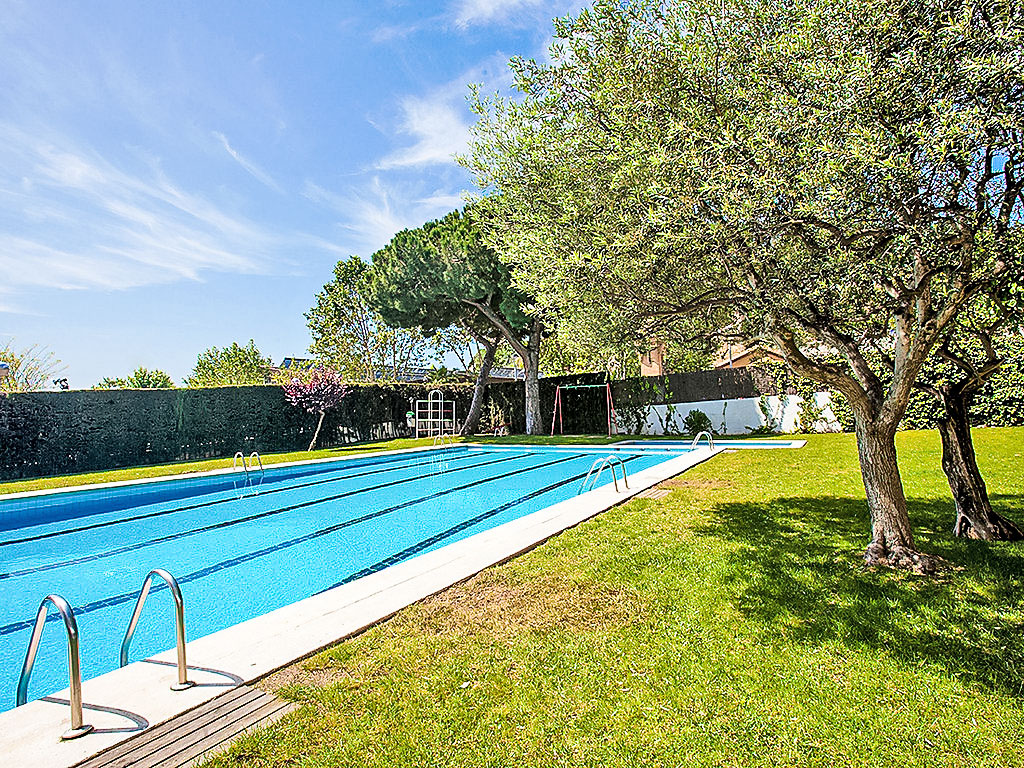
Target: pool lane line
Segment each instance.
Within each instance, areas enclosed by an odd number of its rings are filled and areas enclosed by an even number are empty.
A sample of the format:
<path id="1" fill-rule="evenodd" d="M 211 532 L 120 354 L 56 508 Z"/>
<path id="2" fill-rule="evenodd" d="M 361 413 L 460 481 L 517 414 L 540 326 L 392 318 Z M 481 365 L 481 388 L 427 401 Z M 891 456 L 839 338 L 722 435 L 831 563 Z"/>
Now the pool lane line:
<path id="1" fill-rule="evenodd" d="M 37 541 L 49 538 L 147 519 L 210 506 L 240 501 L 240 497 L 233 497 L 207 501 L 115 520 L 110 520 L 83 526 L 0 542 L 0 547 Z M 372 475 L 403 468 L 420 466 L 431 463 L 437 458 L 432 455 L 422 461 L 348 475 L 332 477 L 269 489 L 245 498 L 255 498 L 281 492 L 305 488 Z M 451 461 L 470 457 L 469 452 L 447 460 Z M 422 458 L 422 451 L 401 458 Z M 399 459 L 392 459 L 385 463 L 391 464 L 398 463 Z M 370 462 L 358 466 L 371 466 Z"/>
<path id="2" fill-rule="evenodd" d="M 337 500 L 424 479 L 425 475 L 415 475 L 410 477 L 373 486 L 355 489 L 331 496 L 322 497 L 302 503 L 255 513 L 240 518 L 214 523 L 198 528 L 167 535 L 141 542 L 137 542 L 104 552 L 87 555 L 56 563 L 47 563 L 30 568 L 0 574 L 0 581 L 8 579 L 42 572 L 62 567 L 90 562 L 144 548 L 153 545 L 238 524 L 244 523 L 325 502 Z M 503 462 L 534 455 L 532 452 L 511 457 L 505 457 L 459 467 L 456 471 L 461 471 Z M 393 467 L 392 470 L 420 466 L 419 464 L 407 465 L 400 467 Z"/>
<path id="3" fill-rule="evenodd" d="M 252 560 L 338 531 L 414 505 L 486 483 L 559 464 L 579 457 L 578 455 L 558 459 L 547 463 L 535 465 L 488 477 L 375 511 L 271 546 L 214 564 L 176 578 L 179 584 L 187 583 Z M 137 599 L 138 592 L 133 590 L 72 608 L 73 615 L 77 616 Z M 0 637 L 32 626 L 36 622 L 33 618 L 0 626 Z M 47 616 L 46 622 L 61 620 L 60 614 L 52 613 Z M 156 585 L 150 591 L 155 592 L 166 589 L 166 585 Z M 321 502 L 307 502 L 303 506 Z"/>
<path id="4" fill-rule="evenodd" d="M 0 542 L 0 547 L 36 541 L 72 533 L 76 533 L 90 530 L 198 509 L 205 507 L 241 501 L 241 495 L 233 497 L 210 500 L 124 518 L 104 521 L 83 526 Z M 269 488 L 259 493 L 246 496 L 244 498 L 252 498 L 334 482 L 372 475 L 408 467 L 413 467 L 428 464 L 433 459 L 428 459 L 346 475 L 332 475 L 332 477 Z M 342 469 L 325 470 L 330 473 L 351 469 L 382 464 L 393 464 L 410 459 L 423 459 L 424 451 L 380 461 L 368 461 L 346 467 Z M 228 493 L 227 489 L 218 492 Z M 306 474 L 298 477 L 310 477 Z"/>
<path id="5" fill-rule="evenodd" d="M 588 473 L 583 473 L 549 485 L 516 500 L 510 501 L 495 508 L 479 514 L 417 543 L 374 564 L 352 574 L 340 581 L 314 594 L 321 594 L 335 588 L 378 572 L 418 554 L 432 546 L 468 528 L 505 511 L 565 485 L 586 477 Z M 640 458 L 640 456 L 632 456 L 622 461 L 625 463 Z"/>

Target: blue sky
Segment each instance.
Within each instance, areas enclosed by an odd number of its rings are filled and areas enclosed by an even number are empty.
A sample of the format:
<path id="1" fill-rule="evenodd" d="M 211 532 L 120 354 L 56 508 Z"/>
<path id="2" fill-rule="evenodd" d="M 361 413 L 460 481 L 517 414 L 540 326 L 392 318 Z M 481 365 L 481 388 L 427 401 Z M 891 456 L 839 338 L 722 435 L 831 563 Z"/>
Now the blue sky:
<path id="1" fill-rule="evenodd" d="M 578 10 L 582 2 L 530 0 L 211 2 L 0 2 L 0 344 L 45 345 L 61 360 L 73 388 L 89 387 L 105 376 L 124 376 L 140 365 L 166 370 L 180 383 L 204 348 L 252 339 L 275 360 L 304 353 L 310 341 L 303 316 L 338 259 L 354 253 L 367 257 L 403 227 L 415 226 L 458 207 L 471 178 L 450 159 L 465 146 L 472 117 L 466 105 L 467 83 L 480 83 L 489 91 L 508 88 L 507 60 L 514 55 L 544 57 L 554 16 Z"/>

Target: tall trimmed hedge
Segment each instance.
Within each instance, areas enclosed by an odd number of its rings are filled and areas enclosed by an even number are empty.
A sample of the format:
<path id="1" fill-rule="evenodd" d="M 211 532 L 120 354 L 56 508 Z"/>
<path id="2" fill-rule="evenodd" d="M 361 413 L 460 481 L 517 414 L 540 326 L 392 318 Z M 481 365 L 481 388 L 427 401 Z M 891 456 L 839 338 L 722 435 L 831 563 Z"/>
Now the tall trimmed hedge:
<path id="1" fill-rule="evenodd" d="M 200 389 L 149 390 L 96 390 L 14 394 L 0 400 L 0 480 L 228 456 L 239 450 L 268 452 L 306 449 L 316 426 L 316 418 L 287 403 L 279 386 L 243 386 Z M 352 386 L 341 407 L 327 415 L 320 439 L 322 446 L 407 435 L 406 416 L 412 400 L 427 397 L 428 388 L 416 386 Z M 467 387 L 445 387 L 446 397 L 455 398 L 460 413 L 467 413 L 471 392 Z"/>

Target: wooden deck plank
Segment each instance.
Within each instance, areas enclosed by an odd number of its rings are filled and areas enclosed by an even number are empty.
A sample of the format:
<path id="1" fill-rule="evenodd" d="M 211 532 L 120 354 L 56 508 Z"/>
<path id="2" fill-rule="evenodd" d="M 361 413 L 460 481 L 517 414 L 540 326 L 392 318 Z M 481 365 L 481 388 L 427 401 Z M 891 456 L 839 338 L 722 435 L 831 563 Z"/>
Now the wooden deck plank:
<path id="1" fill-rule="evenodd" d="M 221 709 L 229 707 L 240 699 L 252 698 L 255 694 L 249 686 L 241 685 L 227 691 L 192 710 L 183 713 L 177 717 L 149 728 L 104 752 L 77 764 L 74 768 L 107 768 L 116 760 L 144 747 L 145 744 L 158 737 L 173 733 L 183 728 L 188 728 L 191 721 L 209 715 L 213 709 Z"/>
<path id="2" fill-rule="evenodd" d="M 203 751 L 189 750 L 190 756 L 174 768 L 194 768 L 204 761 L 225 750 L 240 737 L 262 727 L 267 727 L 291 712 L 299 708 L 298 704 L 277 699 L 279 706 L 269 710 L 257 721 L 246 726 L 242 731 L 225 736 L 219 739 L 216 744 L 211 743 L 203 746 Z"/>
<path id="3" fill-rule="evenodd" d="M 187 765 L 195 765 L 203 756 L 212 754 L 227 747 L 239 735 L 261 725 L 271 723 L 298 707 L 296 705 L 254 688 L 242 685 L 169 721 L 148 729 L 129 741 L 79 763 L 75 768 L 176 768 Z"/>
<path id="4" fill-rule="evenodd" d="M 123 764 L 119 763 L 111 764 L 110 768 L 149 767 L 164 764 L 175 765 L 170 759 L 191 745 L 200 742 L 210 734 L 226 727 L 231 728 L 237 724 L 238 731 L 244 728 L 248 717 L 262 708 L 265 704 L 262 696 L 257 696 L 229 712 L 224 712 L 218 717 L 205 717 L 202 722 L 191 723 L 188 731 L 181 731 L 176 738 L 161 737 L 155 740 L 144 749 L 132 754 L 133 762 Z"/>
<path id="5" fill-rule="evenodd" d="M 280 709 L 283 702 L 270 694 L 265 694 L 244 708 L 235 711 L 229 718 L 209 723 L 189 733 L 186 738 L 165 745 L 144 757 L 134 764 L 134 768 L 176 768 L 191 761 L 194 757 L 209 751 L 238 736 L 248 727 L 259 722 Z"/>
<path id="6" fill-rule="evenodd" d="M 172 719 L 144 731 L 137 736 L 80 764 L 74 768 L 122 768 L 133 765 L 132 761 L 141 753 L 153 750 L 155 744 L 172 742 L 194 728 L 196 724 L 201 724 L 233 710 L 258 697 L 261 693 L 247 686 L 240 686 L 226 693 Z"/>

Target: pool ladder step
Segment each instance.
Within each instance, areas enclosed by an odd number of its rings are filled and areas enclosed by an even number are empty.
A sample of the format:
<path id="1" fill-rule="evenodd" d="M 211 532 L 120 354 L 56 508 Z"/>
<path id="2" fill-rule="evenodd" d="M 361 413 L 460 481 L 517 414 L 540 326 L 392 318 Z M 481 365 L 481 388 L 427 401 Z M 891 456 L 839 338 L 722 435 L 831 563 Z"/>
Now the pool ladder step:
<path id="1" fill-rule="evenodd" d="M 194 682 L 188 680 L 187 675 L 184 604 L 180 588 L 176 579 L 166 570 L 157 568 L 149 572 L 145 579 L 120 648 L 119 664 L 122 668 L 127 665 L 129 648 L 135 632 L 142 609 L 150 591 L 154 575 L 164 580 L 171 592 L 175 608 L 175 621 L 178 681 L 170 686 L 173 691 L 184 690 L 193 686 Z"/>
<path id="2" fill-rule="evenodd" d="M 697 448 L 702 437 L 705 437 L 707 441 L 709 449 L 714 450 L 715 448 L 713 436 L 709 431 L 700 431 L 694 438 L 690 446 L 690 450 L 693 450 Z"/>
<path id="3" fill-rule="evenodd" d="M 629 488 L 625 464 L 620 457 L 613 455 L 596 459 L 592 464 L 577 493 L 578 495 L 588 490 L 592 490 L 596 486 L 601 474 L 606 467 L 610 470 L 616 492 L 620 490 L 615 470 L 616 464 L 621 468 L 622 476 L 622 480 L 627 490 Z"/>
<path id="4" fill-rule="evenodd" d="M 94 726 L 83 723 L 79 632 L 73 609 L 61 595 L 51 594 L 44 598 L 40 605 L 19 679 L 16 694 L 16 707 L 27 703 L 28 689 L 43 629 L 47 621 L 48 612 L 47 603 L 52 604 L 56 608 L 64 622 L 67 636 L 71 717 L 71 728 L 61 735 L 62 741 L 80 737 L 92 731 Z M 177 580 L 165 569 L 154 569 L 147 574 L 129 624 L 121 645 L 119 662 L 121 667 L 127 665 L 129 648 L 134 635 L 143 606 L 152 586 L 153 577 L 158 576 L 165 581 L 172 594 L 175 606 L 175 617 L 178 681 L 169 687 L 175 691 L 185 690 L 193 686 L 194 682 L 188 680 L 185 645 L 186 640 L 183 598 Z"/>
<path id="5" fill-rule="evenodd" d="M 434 437 L 433 442 L 433 447 L 437 447 L 440 443 L 441 448 L 453 447 L 455 444 L 455 436 L 450 433 L 442 433 Z"/>
<path id="6" fill-rule="evenodd" d="M 241 460 L 241 464 L 248 478 L 250 471 L 256 471 L 252 468 L 254 459 L 258 465 L 262 478 L 265 473 L 260 454 L 256 451 L 252 452 L 247 459 L 242 451 L 238 451 L 234 454 L 233 461 L 233 470 L 237 470 L 239 465 L 239 460 Z"/>
<path id="7" fill-rule="evenodd" d="M 93 730 L 93 726 L 83 722 L 79 644 L 79 632 L 73 609 L 61 595 L 51 594 L 44 598 L 40 604 L 16 691 L 16 707 L 26 703 L 30 678 L 34 665 L 43 628 L 47 620 L 47 602 L 56 608 L 64 622 L 67 635 L 70 704 L 71 710 L 71 728 L 61 735 L 61 740 L 69 740 L 83 736 Z"/>

